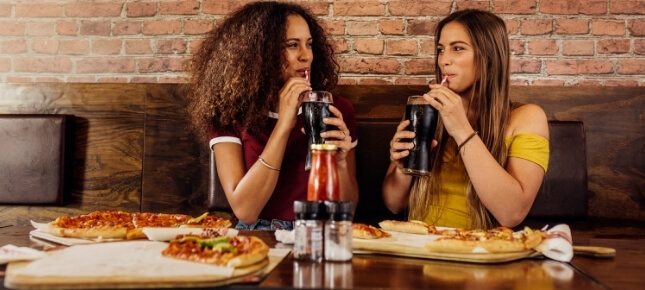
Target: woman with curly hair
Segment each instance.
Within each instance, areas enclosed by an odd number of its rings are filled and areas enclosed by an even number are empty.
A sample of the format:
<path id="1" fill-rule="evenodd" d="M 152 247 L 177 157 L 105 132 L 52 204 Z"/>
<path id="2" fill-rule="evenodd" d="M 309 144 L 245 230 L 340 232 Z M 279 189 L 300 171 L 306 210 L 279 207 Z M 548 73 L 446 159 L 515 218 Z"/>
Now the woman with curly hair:
<path id="1" fill-rule="evenodd" d="M 384 199 L 388 208 L 395 213 L 409 208 L 408 219 L 421 220 L 433 225 L 463 228 L 490 228 L 498 225 L 513 227 L 521 223 L 528 213 L 541 185 L 547 169 L 549 157 L 549 135 L 547 118 L 543 110 L 535 104 L 512 104 L 509 98 L 510 68 L 510 49 L 505 23 L 501 18 L 489 12 L 476 10 L 456 11 L 438 23 L 435 34 L 436 55 L 435 68 L 437 80 L 445 80 L 445 84 L 430 84 L 430 91 L 422 97 L 437 110 L 440 116 L 432 152 L 433 167 L 430 177 L 415 177 L 401 173 L 403 161 L 414 145 L 406 140 L 413 137 L 415 133 L 405 130 L 409 120 L 401 121 L 390 144 L 390 158 L 392 162 L 386 174 L 383 190 Z"/>
<path id="2" fill-rule="evenodd" d="M 208 34 L 201 47 L 194 55 L 191 64 L 193 86 L 189 96 L 189 110 L 193 126 L 208 136 L 209 144 L 215 155 L 217 169 L 222 187 L 235 216 L 239 221 L 236 227 L 242 229 L 292 229 L 294 217 L 293 204 L 295 200 L 306 200 L 309 173 L 304 168 L 309 145 L 303 130 L 300 94 L 310 90 L 333 90 L 337 82 L 337 65 L 323 29 L 313 15 L 299 5 L 274 2 L 257 2 L 248 4 L 228 17 Z M 352 104 L 343 98 L 334 95 L 334 103 L 330 110 L 334 116 L 325 119 L 324 123 L 335 126 L 336 130 L 321 133 L 328 143 L 338 145 L 337 158 L 341 200 L 358 202 L 358 191 L 355 170 L 356 125 Z"/>

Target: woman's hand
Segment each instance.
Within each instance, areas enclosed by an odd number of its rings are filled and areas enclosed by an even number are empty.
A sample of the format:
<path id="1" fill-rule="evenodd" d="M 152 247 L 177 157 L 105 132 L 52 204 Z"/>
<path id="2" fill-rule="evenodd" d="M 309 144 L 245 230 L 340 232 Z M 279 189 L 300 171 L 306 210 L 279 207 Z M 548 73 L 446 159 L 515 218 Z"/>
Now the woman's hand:
<path id="1" fill-rule="evenodd" d="M 336 117 L 324 118 L 322 123 L 335 126 L 338 130 L 332 130 L 321 133 L 321 137 L 327 139 L 326 142 L 328 144 L 334 144 L 338 146 L 338 150 L 336 155 L 337 163 L 345 162 L 346 157 L 348 152 L 352 149 L 352 142 L 349 130 L 346 124 L 343 119 L 342 113 L 335 106 L 331 105 L 329 107 L 330 112 Z"/>
<path id="2" fill-rule="evenodd" d="M 296 123 L 298 109 L 303 101 L 300 98 L 300 94 L 306 91 L 310 91 L 311 87 L 309 83 L 306 79 L 298 77 L 291 77 L 282 88 L 279 93 L 279 104 L 277 109 L 279 117 L 278 123 L 285 122 L 289 125 L 288 128 L 290 129 L 294 127 Z"/>
<path id="3" fill-rule="evenodd" d="M 460 135 L 464 135 L 463 138 L 465 138 L 474 131 L 469 122 L 467 115 L 461 96 L 460 96 L 448 88 L 439 84 L 429 84 L 431 91 L 423 95 L 423 98 L 431 105 L 438 110 L 444 126 L 449 135 L 457 140 L 461 140 Z"/>
<path id="4" fill-rule="evenodd" d="M 411 142 L 404 142 L 415 137 L 415 132 L 407 131 L 406 129 L 410 122 L 409 120 L 403 120 L 397 127 L 396 131 L 390 143 L 390 159 L 399 169 L 403 168 L 403 159 L 409 155 L 409 150 L 414 149 L 414 144 Z"/>

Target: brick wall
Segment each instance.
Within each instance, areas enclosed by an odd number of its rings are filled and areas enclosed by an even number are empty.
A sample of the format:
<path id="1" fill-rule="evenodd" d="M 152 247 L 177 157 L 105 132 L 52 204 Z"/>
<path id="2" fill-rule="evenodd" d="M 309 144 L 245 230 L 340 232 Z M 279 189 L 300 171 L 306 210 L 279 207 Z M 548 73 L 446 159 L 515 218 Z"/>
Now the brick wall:
<path id="1" fill-rule="evenodd" d="M 298 0 L 322 19 L 338 52 L 342 84 L 424 84 L 432 80 L 434 47 L 432 33 L 435 24 L 453 10 L 468 8 L 477 8 L 495 12 L 506 20 L 513 53 L 512 67 L 514 85 L 566 85 L 645 86 L 645 0 L 527 0 L 453 1 L 431 0 L 356 0 L 350 1 Z M 247 1 L 227 0 L 177 0 L 173 1 L 133 0 L 2 0 L 0 4 L 0 82 L 121 82 L 148 83 L 185 82 L 183 64 L 199 44 L 204 33 L 216 25 L 219 20 Z"/>

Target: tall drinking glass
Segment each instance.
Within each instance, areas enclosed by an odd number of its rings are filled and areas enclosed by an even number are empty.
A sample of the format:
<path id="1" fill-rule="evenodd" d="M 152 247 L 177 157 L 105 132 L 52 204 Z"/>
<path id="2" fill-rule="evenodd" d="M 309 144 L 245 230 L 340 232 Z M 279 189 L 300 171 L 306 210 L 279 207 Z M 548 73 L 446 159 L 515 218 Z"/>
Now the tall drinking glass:
<path id="1" fill-rule="evenodd" d="M 337 129 L 332 125 L 323 124 L 323 119 L 329 117 L 334 117 L 329 110 L 329 105 L 333 104 L 333 98 L 331 93 L 327 91 L 308 91 L 301 94 L 302 101 L 302 112 L 304 120 L 304 125 L 307 141 L 308 139 L 308 153 L 305 166 L 305 170 L 310 170 L 311 166 L 311 145 L 316 144 L 324 144 L 326 140 L 319 135 L 324 132 Z"/>
<path id="2" fill-rule="evenodd" d="M 430 154 L 431 148 L 431 143 L 435 134 L 438 118 L 438 114 L 437 110 L 425 101 L 422 96 L 416 95 L 408 97 L 405 115 L 405 120 L 410 120 L 410 123 L 406 129 L 415 133 L 415 137 L 409 141 L 413 143 L 414 147 L 409 151 L 409 155 L 405 158 L 402 173 L 419 176 L 426 176 L 430 175 L 433 161 Z"/>

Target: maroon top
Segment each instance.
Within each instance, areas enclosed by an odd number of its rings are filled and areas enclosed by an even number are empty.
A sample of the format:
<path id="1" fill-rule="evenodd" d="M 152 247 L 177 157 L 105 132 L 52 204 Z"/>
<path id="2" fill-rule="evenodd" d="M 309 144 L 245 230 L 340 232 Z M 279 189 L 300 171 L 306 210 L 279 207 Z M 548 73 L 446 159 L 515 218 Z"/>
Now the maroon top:
<path id="1" fill-rule="evenodd" d="M 259 218 L 269 220 L 278 219 L 292 222 L 295 218 L 293 208 L 294 200 L 307 200 L 307 187 L 309 172 L 304 170 L 308 144 L 305 134 L 300 131 L 303 126 L 303 118 L 299 117 L 296 124 L 292 130 L 287 143 L 279 177 L 274 192 L 260 214 Z M 257 161 L 259 156 L 263 151 L 271 133 L 277 122 L 278 114 L 270 111 L 266 127 L 256 139 L 240 129 L 234 131 L 214 130 L 209 134 L 210 140 L 210 149 L 215 144 L 222 142 L 229 142 L 242 144 L 245 164 L 247 170 Z M 353 149 L 357 144 L 357 137 L 355 115 L 352 104 L 345 98 L 334 96 L 334 104 L 341 112 L 344 120 L 350 132 Z M 301 115 L 301 108 L 297 114 Z"/>

